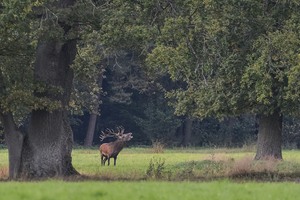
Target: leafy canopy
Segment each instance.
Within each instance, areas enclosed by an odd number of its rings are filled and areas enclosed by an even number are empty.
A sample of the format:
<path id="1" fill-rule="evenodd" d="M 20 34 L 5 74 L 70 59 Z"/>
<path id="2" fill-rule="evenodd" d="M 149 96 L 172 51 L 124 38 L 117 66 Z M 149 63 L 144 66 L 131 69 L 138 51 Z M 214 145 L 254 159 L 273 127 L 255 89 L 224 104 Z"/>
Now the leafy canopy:
<path id="1" fill-rule="evenodd" d="M 258 113 L 267 115 L 277 111 L 289 114 L 297 114 L 299 110 L 299 60 L 300 40 L 299 24 L 300 16 L 298 11 L 300 4 L 296 1 L 262 1 L 248 0 L 238 1 L 234 0 L 222 1 L 213 0 L 207 1 L 200 1 L 186 0 L 184 1 L 172 1 L 171 10 L 165 10 L 165 15 L 160 26 L 160 34 L 156 40 L 155 47 L 147 58 L 147 62 L 151 71 L 163 74 L 168 73 L 173 80 L 184 82 L 183 86 L 168 92 L 167 96 L 171 99 L 176 109 L 177 114 L 190 114 L 202 118 L 209 116 L 215 116 L 222 117 L 226 115 L 234 115 L 246 112 Z"/>

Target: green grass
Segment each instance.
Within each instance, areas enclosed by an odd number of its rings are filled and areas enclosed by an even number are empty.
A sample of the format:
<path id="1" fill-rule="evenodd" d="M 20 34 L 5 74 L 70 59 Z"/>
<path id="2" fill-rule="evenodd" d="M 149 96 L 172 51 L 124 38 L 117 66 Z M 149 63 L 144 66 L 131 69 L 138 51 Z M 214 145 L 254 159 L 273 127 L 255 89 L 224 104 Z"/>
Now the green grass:
<path id="1" fill-rule="evenodd" d="M 159 154 L 151 153 L 151 149 L 139 148 L 135 148 L 131 149 L 124 149 L 120 154 L 118 158 L 116 167 L 110 166 L 100 167 L 100 158 L 98 150 L 75 150 L 73 153 L 73 163 L 76 169 L 83 174 L 88 175 L 92 175 L 101 176 L 105 178 L 112 179 L 115 177 L 118 179 L 142 179 L 145 177 L 145 173 L 149 165 L 151 159 L 156 158 L 160 158 L 165 160 L 167 166 L 171 167 L 181 162 L 186 162 L 194 160 L 199 160 L 204 159 L 207 154 L 205 153 L 194 152 L 194 153 L 187 152 L 183 152 L 183 153 L 178 150 L 166 150 L 163 154 Z"/>
<path id="2" fill-rule="evenodd" d="M 188 148 L 166 149 L 164 153 L 156 154 L 149 148 L 126 148 L 119 155 L 116 167 L 112 166 L 101 166 L 99 152 L 95 149 L 75 149 L 72 154 L 74 167 L 85 177 L 77 177 L 63 181 L 54 179 L 36 182 L 0 182 L 0 199 L 79 199 L 128 199 L 132 200 L 137 199 L 216 199 L 228 199 L 232 200 L 239 199 L 268 199 L 273 200 L 280 199 L 293 200 L 298 198 L 300 174 L 300 150 L 287 150 L 283 152 L 284 161 L 253 162 L 253 158 L 255 154 L 254 150 L 236 149 L 196 149 Z M 0 150 L 0 175 L 4 180 L 7 176 L 8 159 L 7 150 Z"/>
<path id="3" fill-rule="evenodd" d="M 151 148 L 125 148 L 118 157 L 117 166 L 101 166 L 99 151 L 96 149 L 74 149 L 72 154 L 74 167 L 82 174 L 96 180 L 129 180 L 133 181 L 148 180 L 156 180 L 154 179 L 181 181 L 185 180 L 196 181 L 201 181 L 232 177 L 241 179 L 245 177 L 248 181 L 257 179 L 265 181 L 275 181 L 284 179 L 284 175 L 289 177 L 285 180 L 295 179 L 300 173 L 300 150 L 287 150 L 283 151 L 284 162 L 254 162 L 253 159 L 255 153 L 253 149 L 209 149 L 183 148 L 165 149 L 163 153 L 155 154 Z M 7 178 L 8 160 L 7 149 L 6 150 L 0 150 L 0 178 Z M 258 177 L 262 174 L 262 180 Z M 149 165 L 152 161 L 152 166 Z"/>
<path id="4" fill-rule="evenodd" d="M 135 200 L 139 199 L 148 200 L 169 200 L 177 199 L 188 200 L 192 199 L 227 200 L 248 200 L 252 199 L 259 200 L 259 199 L 266 200 L 294 200 L 299 198 L 299 184 L 295 183 L 252 183 L 254 182 L 240 184 L 227 181 L 217 181 L 205 183 L 203 182 L 74 182 L 48 181 L 43 182 L 33 182 L 27 183 L 21 182 L 14 182 L 0 183 L 0 199 L 10 200 L 27 199 L 35 200 L 39 199 L 43 200 L 58 199 L 62 200 L 66 199 L 79 200 L 101 199 L 120 200 L 126 199 Z"/>
<path id="5" fill-rule="evenodd" d="M 144 180 L 149 179 L 176 180 L 208 180 L 232 176 L 237 177 L 242 173 L 242 178 L 249 173 L 266 173 L 261 180 L 270 181 L 277 179 L 283 179 L 285 175 L 294 177 L 300 173 L 300 151 L 283 151 L 284 162 L 275 162 L 271 161 L 265 162 L 254 162 L 253 159 L 255 152 L 242 149 L 168 149 L 160 154 L 152 153 L 151 149 L 143 148 L 127 148 L 122 151 L 118 158 L 116 167 L 112 166 L 100 166 L 100 158 L 98 150 L 94 150 L 78 149 L 73 151 L 73 163 L 75 167 L 81 174 L 104 180 Z M 245 178 L 255 179 L 260 177 L 256 174 L 254 177 L 250 176 Z M 152 171 L 151 176 L 147 175 L 148 170 Z M 155 173 L 161 173 L 161 175 L 156 176 Z M 153 163 L 150 169 L 150 162 Z M 274 177 L 274 173 L 279 175 Z M 158 165 L 164 165 L 161 167 Z"/>

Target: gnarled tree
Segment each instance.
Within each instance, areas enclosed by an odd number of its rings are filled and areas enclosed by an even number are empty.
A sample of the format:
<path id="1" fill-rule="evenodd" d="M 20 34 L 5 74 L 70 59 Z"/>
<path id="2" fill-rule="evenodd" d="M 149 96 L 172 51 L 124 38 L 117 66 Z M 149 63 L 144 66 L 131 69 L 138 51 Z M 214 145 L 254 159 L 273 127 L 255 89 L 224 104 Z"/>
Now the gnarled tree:
<path id="1" fill-rule="evenodd" d="M 67 21 L 68 12 L 70 7 L 74 5 L 75 0 L 61 0 L 46 4 L 36 4 L 30 1 L 23 2 L 8 1 L 4 1 L 1 6 L 3 24 L 6 29 L 2 29 L 1 36 L 6 36 L 6 40 L 10 42 L 4 49 L 2 54 L 3 60 L 1 63 L 1 95 L 2 99 L 0 107 L 2 123 L 4 127 L 5 137 L 9 153 L 9 174 L 10 178 L 25 177 L 23 178 L 62 176 L 77 174 L 77 171 L 73 168 L 71 156 L 72 144 L 72 131 L 69 124 L 67 116 L 67 111 L 72 87 L 73 73 L 70 67 L 75 57 L 76 49 L 76 40 L 72 38 L 68 37 L 73 27 Z M 23 116 L 23 120 L 27 114 L 29 121 L 28 129 L 20 132 L 19 125 L 23 123 L 17 123 L 18 116 Z M 32 29 L 35 25 L 35 19 L 38 19 L 40 28 L 39 37 L 33 37 L 35 34 Z M 36 47 L 36 52 L 34 55 L 35 41 L 39 41 Z M 10 47 L 15 47 L 20 44 L 20 48 L 14 48 L 10 50 Z M 54 36 L 48 33 L 58 34 Z"/>
<path id="2" fill-rule="evenodd" d="M 244 113 L 253 113 L 260 117 L 256 159 L 274 158 L 282 159 L 281 147 L 282 121 L 282 115 L 298 114 L 299 106 L 299 53 L 300 41 L 299 22 L 300 18 L 298 13 L 299 5 L 298 1 L 237 1 L 233 0 L 227 1 L 165 1 L 165 6 L 161 7 L 161 11 L 157 16 L 165 15 L 163 23 L 157 23 L 161 34 L 156 41 L 154 49 L 148 57 L 148 65 L 154 71 L 168 72 L 172 80 L 186 82 L 186 87 L 167 92 L 176 109 L 177 114 L 188 114 L 200 118 L 210 116 L 222 118 L 231 115 L 238 115 Z"/>

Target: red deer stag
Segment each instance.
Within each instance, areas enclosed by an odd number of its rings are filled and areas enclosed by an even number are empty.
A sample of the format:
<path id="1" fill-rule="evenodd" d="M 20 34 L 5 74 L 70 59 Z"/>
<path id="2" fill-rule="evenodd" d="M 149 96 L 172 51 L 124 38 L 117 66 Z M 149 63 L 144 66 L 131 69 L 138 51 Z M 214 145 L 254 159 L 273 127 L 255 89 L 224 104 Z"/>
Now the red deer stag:
<path id="1" fill-rule="evenodd" d="M 102 134 L 100 136 L 101 141 L 103 141 L 105 138 L 112 137 L 116 138 L 116 140 L 112 142 L 107 143 L 103 143 L 99 148 L 101 157 L 101 165 L 105 165 L 105 162 L 108 161 L 108 167 L 110 164 L 110 158 L 114 158 L 114 166 L 116 166 L 116 163 L 117 157 L 119 153 L 123 148 L 125 145 L 125 143 L 133 138 L 132 133 L 128 133 L 124 134 L 124 128 L 118 127 L 116 132 L 110 129 L 106 129 L 106 132 L 103 132 L 102 130 Z"/>

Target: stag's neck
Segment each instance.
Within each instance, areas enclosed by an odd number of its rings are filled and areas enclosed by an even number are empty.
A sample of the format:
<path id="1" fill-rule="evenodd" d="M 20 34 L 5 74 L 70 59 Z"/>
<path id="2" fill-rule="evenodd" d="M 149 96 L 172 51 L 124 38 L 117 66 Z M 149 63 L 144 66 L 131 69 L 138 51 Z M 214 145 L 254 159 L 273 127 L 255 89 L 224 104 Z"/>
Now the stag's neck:
<path id="1" fill-rule="evenodd" d="M 123 141 L 117 140 L 112 143 L 114 143 L 115 151 L 119 152 L 120 151 L 122 150 L 125 145 L 125 142 Z"/>

